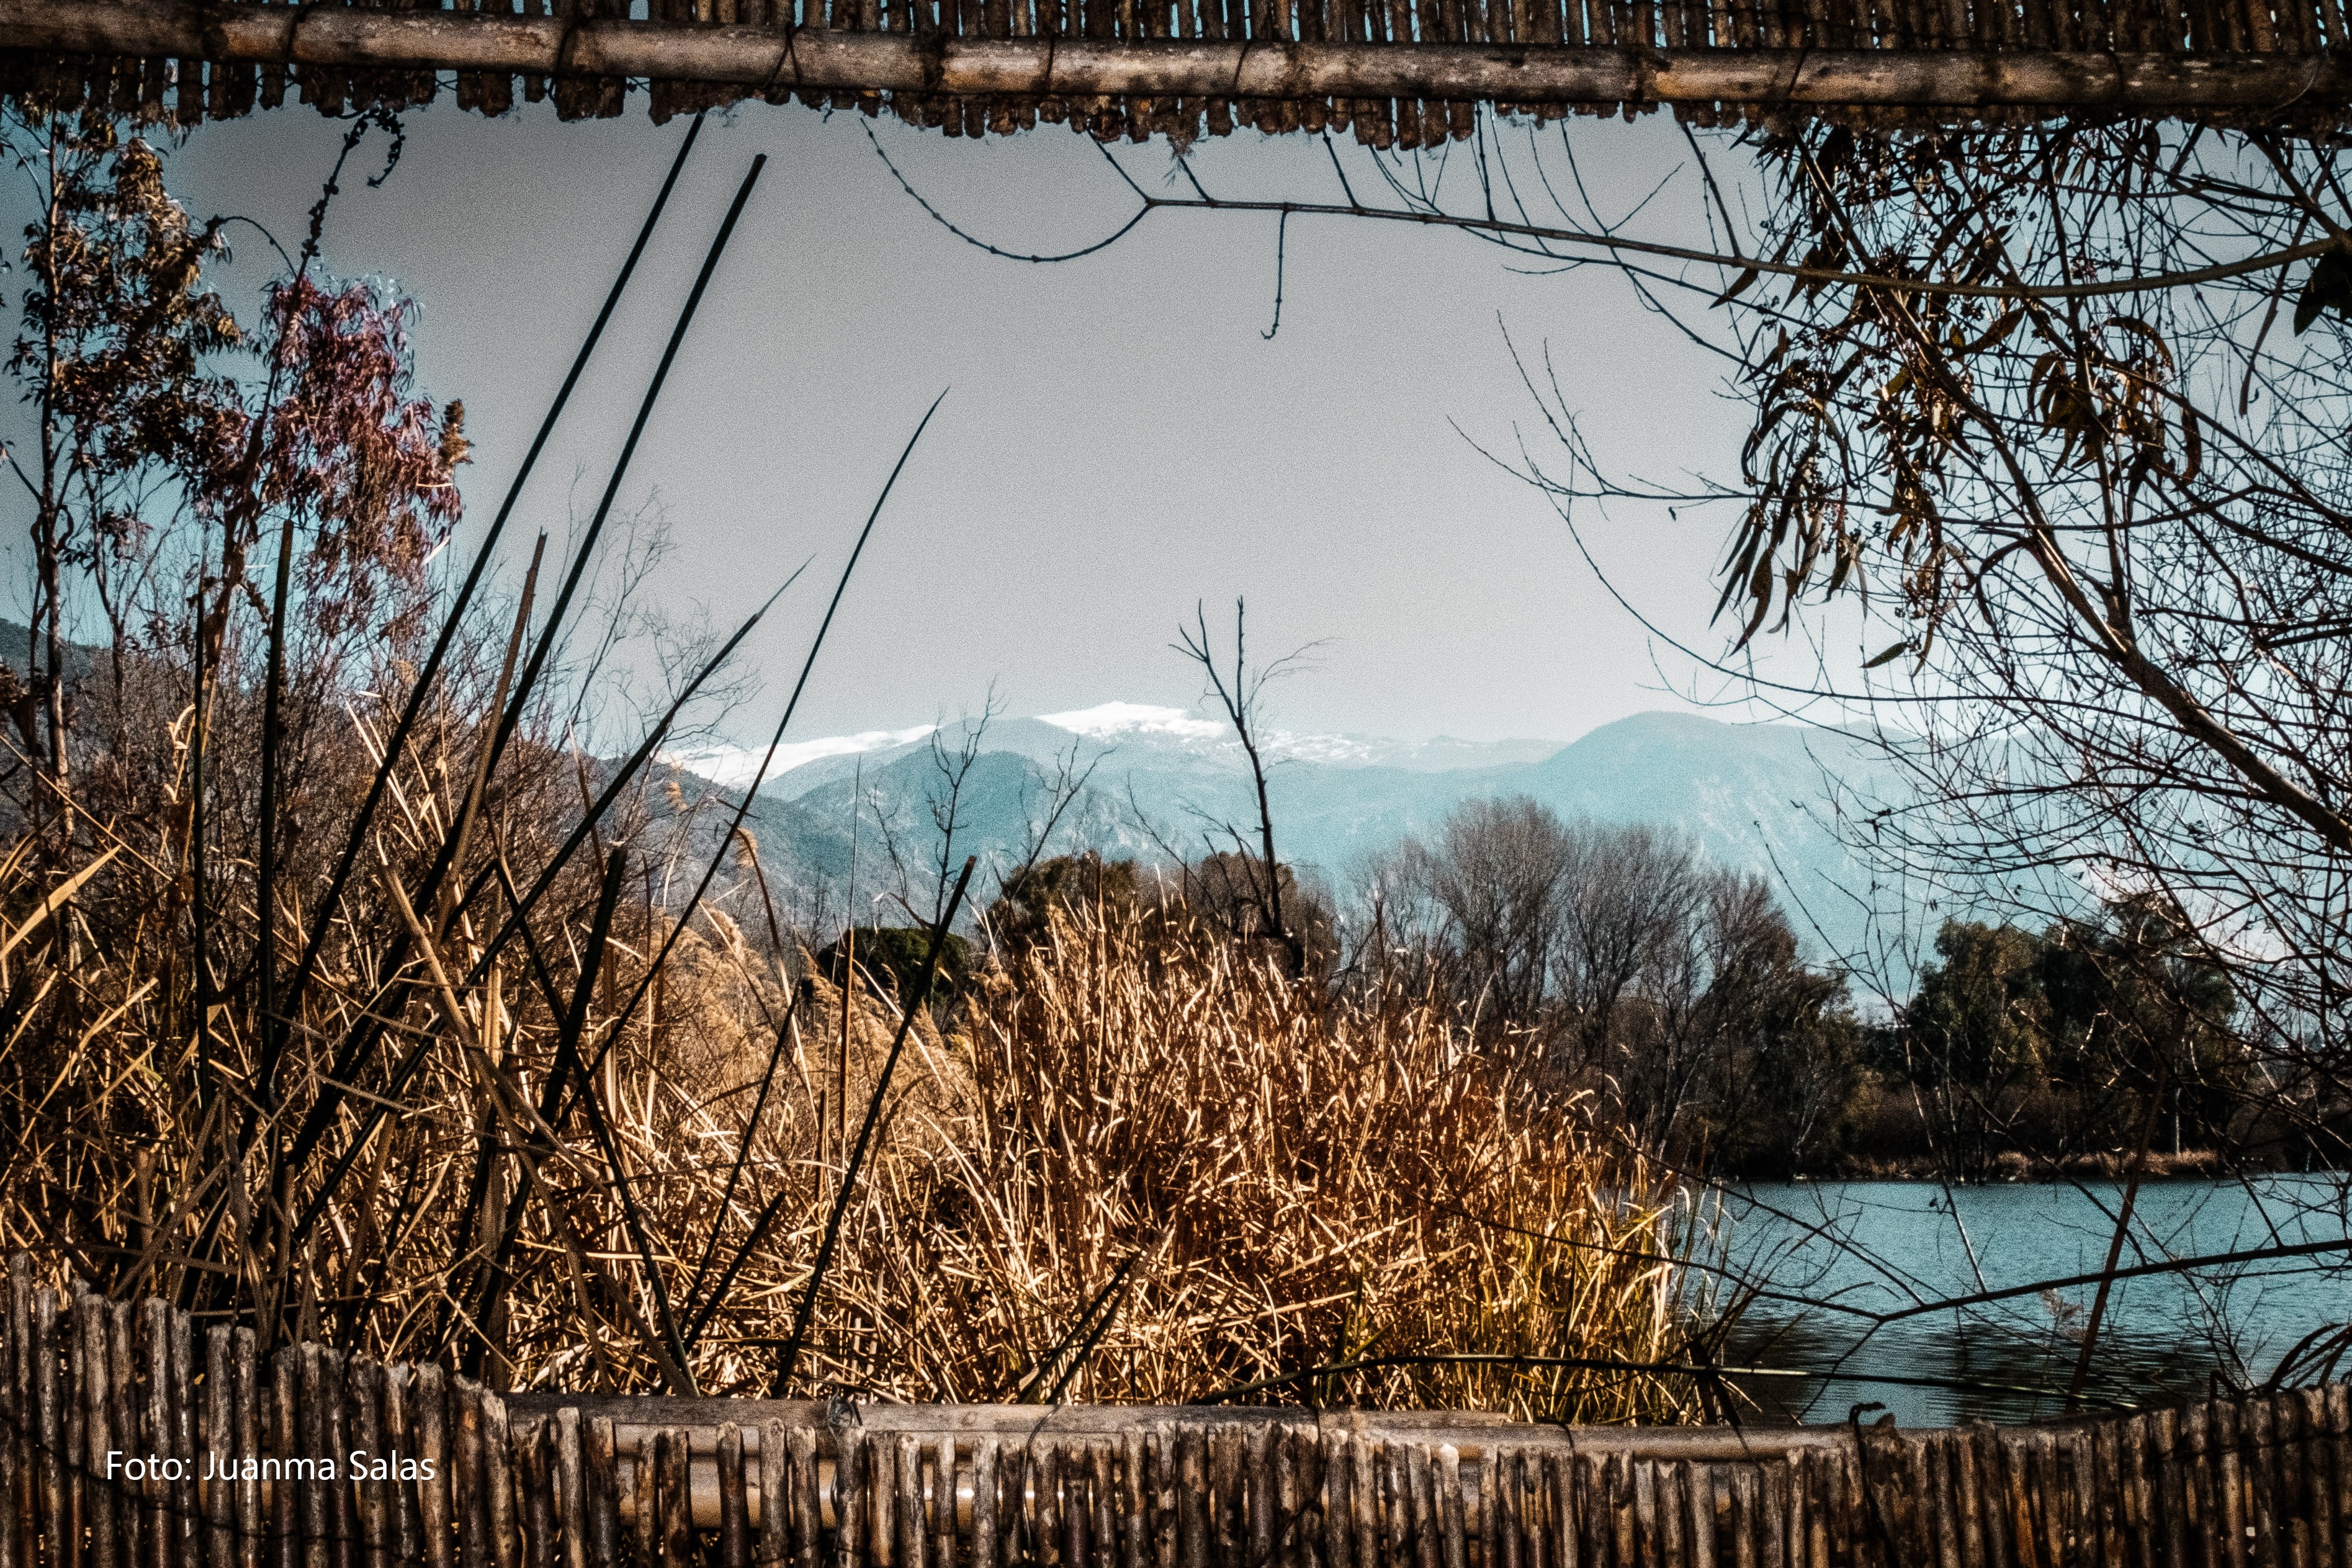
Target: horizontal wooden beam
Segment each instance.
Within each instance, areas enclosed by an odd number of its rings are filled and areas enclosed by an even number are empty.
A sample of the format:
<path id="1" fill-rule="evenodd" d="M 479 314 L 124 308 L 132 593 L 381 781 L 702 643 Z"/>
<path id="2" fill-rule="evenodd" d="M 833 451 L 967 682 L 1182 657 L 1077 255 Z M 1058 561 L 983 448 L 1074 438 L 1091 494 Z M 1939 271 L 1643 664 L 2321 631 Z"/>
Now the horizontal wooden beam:
<path id="1" fill-rule="evenodd" d="M 951 1502 L 961 1530 L 973 1526 L 973 1452 L 984 1437 L 1019 1445 L 1040 1438 L 1118 1440 L 1150 1433 L 1172 1442 L 1182 1428 L 1250 1432 L 1274 1427 L 1311 1427 L 1326 1439 L 1352 1437 L 1418 1446 L 1433 1455 L 1441 1445 L 1454 1449 L 1466 1499 L 1482 1498 L 1481 1470 L 1496 1445 L 1531 1454 L 1632 1455 L 1656 1462 L 1706 1465 L 1790 1463 L 1798 1453 L 1831 1457 L 1853 1450 L 1853 1431 L 1845 1425 L 1787 1427 L 1553 1427 L 1480 1412 L 1309 1410 L 1297 1407 L 878 1405 L 857 1406 L 852 1425 L 870 1437 L 915 1438 L 927 1455 L 950 1443 L 955 1461 Z M 809 1402 L 509 1393 L 501 1400 L 519 1442 L 569 1408 L 585 1421 L 601 1416 L 613 1421 L 621 1516 L 634 1523 L 638 1446 L 658 1429 L 685 1434 L 689 1505 L 698 1526 L 713 1529 L 721 1521 L 719 1424 L 737 1425 L 746 1469 L 750 1523 L 763 1523 L 766 1456 L 761 1426 L 770 1418 L 797 1427 L 823 1427 L 824 1407 Z M 817 1458 L 816 1490 L 824 1529 L 837 1527 L 837 1469 L 830 1448 Z"/>
<path id="2" fill-rule="evenodd" d="M 0 0 L 0 47 L 45 52 L 360 68 L 668 79 L 737 86 L 1031 98 L 1083 96 L 1491 100 L 1508 103 L 1671 102 L 1931 108 L 2039 106 L 2147 112 L 2332 109 L 2352 102 L 2352 55 L 2174 54 L 2038 50 L 1645 49 L 1612 47 L 966 37 L 417 10 L 401 11 L 239 4 L 217 0 Z"/>
<path id="3" fill-rule="evenodd" d="M 1038 1406 L 879 1404 L 858 1406 L 858 1425 L 866 1431 L 969 1440 L 986 1436 L 1109 1437 L 1134 1431 L 1172 1431 L 1186 1424 L 1245 1429 L 1276 1425 L 1311 1426 L 1322 1431 L 1454 1446 L 1465 1457 L 1475 1458 L 1496 1440 L 1523 1448 L 1638 1451 L 1658 1457 L 1711 1463 L 1742 1458 L 1755 1446 L 1755 1433 L 1727 1427 L 1564 1427 L 1523 1423 L 1489 1412 L 1441 1410 L 1373 1411 L 1243 1406 Z M 551 1418 L 562 1408 L 613 1419 L 624 1448 L 655 1428 L 688 1430 L 696 1454 L 716 1453 L 719 1424 L 731 1421 L 743 1428 L 748 1453 L 759 1452 L 758 1428 L 769 1418 L 803 1427 L 823 1424 L 824 1406 L 807 1401 L 514 1393 L 502 1397 L 518 1428 Z M 1770 1448 L 1830 1447 L 1847 1440 L 1845 1427 L 1769 1427 Z"/>

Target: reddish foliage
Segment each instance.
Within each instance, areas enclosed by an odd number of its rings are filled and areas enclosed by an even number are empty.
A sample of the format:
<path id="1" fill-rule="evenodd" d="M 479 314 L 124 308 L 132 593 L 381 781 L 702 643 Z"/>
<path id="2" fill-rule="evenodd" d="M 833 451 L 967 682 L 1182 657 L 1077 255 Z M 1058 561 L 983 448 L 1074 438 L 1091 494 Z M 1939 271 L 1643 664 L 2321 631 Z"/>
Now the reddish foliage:
<path id="1" fill-rule="evenodd" d="M 310 536 L 298 565 L 306 612 L 328 637 L 374 627 L 383 587 L 420 588 L 425 565 L 463 513 L 453 469 L 466 458 L 462 402 L 437 411 L 429 400 L 413 395 L 413 361 L 409 331 L 415 304 L 367 282 L 327 287 L 307 277 L 272 287 L 268 315 L 274 331 L 262 354 L 276 383 L 257 481 L 260 510 L 275 517 L 290 507 Z M 245 415 L 208 447 L 202 489 L 222 515 L 237 515 L 231 497 L 242 480 L 251 431 Z M 416 614 L 422 605 L 412 597 L 394 620 Z"/>
<path id="2" fill-rule="evenodd" d="M 63 595 L 60 570 L 89 572 L 118 632 L 140 612 L 119 600 L 157 545 L 189 516 L 218 523 L 213 641 L 247 577 L 248 552 L 268 552 L 289 513 L 297 530 L 297 612 L 322 637 L 402 636 L 423 612 L 423 567 L 462 515 L 453 471 L 466 457 L 462 403 L 439 409 L 414 391 L 413 303 L 380 284 L 323 282 L 313 270 L 272 287 L 259 321 L 240 327 L 203 272 L 225 250 L 221 221 L 196 225 L 165 187 L 159 151 L 108 124 L 58 120 L 29 125 L 28 160 L 48 175 L 49 211 L 28 229 L 22 327 L 5 367 L 35 405 L 43 445 L 22 463 L 38 491 L 43 580 Z M 179 635 L 156 625 L 158 646 Z M 259 369 L 229 365 L 248 354 Z"/>

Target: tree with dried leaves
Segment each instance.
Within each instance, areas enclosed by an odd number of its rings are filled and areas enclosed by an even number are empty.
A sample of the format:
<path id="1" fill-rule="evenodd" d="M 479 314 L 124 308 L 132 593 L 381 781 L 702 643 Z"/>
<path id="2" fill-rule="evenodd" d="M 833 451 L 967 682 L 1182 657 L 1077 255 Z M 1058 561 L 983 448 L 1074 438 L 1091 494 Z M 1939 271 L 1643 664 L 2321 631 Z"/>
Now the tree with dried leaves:
<path id="1" fill-rule="evenodd" d="M 2352 455 L 2343 434 L 2352 423 L 2352 220 L 2341 147 L 2331 136 L 2119 121 L 1898 134 L 1813 125 L 1764 143 L 1762 221 L 1744 226 L 1719 197 L 1710 212 L 1733 255 L 1714 277 L 1737 382 L 1754 412 L 1737 483 L 1666 489 L 1605 479 L 1565 408 L 1552 404 L 1572 465 L 1528 470 L 1562 505 L 1629 496 L 1736 508 L 1718 605 L 1734 627 L 1729 655 L 1706 658 L 1767 702 L 1870 724 L 1905 778 L 1901 793 L 1839 801 L 1851 839 L 1891 874 L 2041 924 L 2126 899 L 2155 910 L 2231 986 L 2239 1027 L 2259 1044 L 2264 1067 L 2248 1084 L 2332 1163 L 2352 1155 L 2352 1025 L 2342 956 L 2352 929 Z M 1743 655 L 1768 631 L 1816 632 L 1824 606 L 1861 604 L 1875 634 L 1854 660 L 1824 651 L 1818 683 L 1759 681 Z"/>

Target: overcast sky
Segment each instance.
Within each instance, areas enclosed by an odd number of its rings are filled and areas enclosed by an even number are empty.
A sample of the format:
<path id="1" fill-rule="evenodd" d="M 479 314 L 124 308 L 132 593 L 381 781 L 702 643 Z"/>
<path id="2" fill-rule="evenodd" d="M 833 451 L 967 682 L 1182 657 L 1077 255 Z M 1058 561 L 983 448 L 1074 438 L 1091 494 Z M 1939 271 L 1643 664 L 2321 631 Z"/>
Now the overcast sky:
<path id="1" fill-rule="evenodd" d="M 1426 737 L 1572 737 L 1624 714 L 1666 705 L 1645 637 L 1596 582 L 1548 501 L 1480 455 L 1542 434 L 1505 340 L 1552 360 L 1603 456 L 1643 475 L 1731 471 L 1744 425 L 1712 362 L 1601 270 L 1547 277 L 1464 235 L 1323 219 L 1292 222 L 1280 332 L 1272 340 L 1276 229 L 1272 216 L 1161 213 L 1104 253 L 1056 267 L 1012 263 L 972 249 L 923 214 L 877 156 L 861 117 L 751 105 L 708 125 L 666 225 L 520 513 L 521 537 L 591 505 L 704 250 L 754 154 L 770 161 L 633 470 L 629 497 L 656 497 L 676 545 L 652 584 L 664 604 L 732 622 L 810 558 L 817 564 L 747 646 L 772 695 L 744 710 L 737 738 L 764 737 L 856 529 L 926 404 L 950 392 L 885 514 L 803 706 L 798 737 L 906 727 L 978 704 L 992 678 L 1013 714 L 1195 700 L 1199 681 L 1166 645 L 1195 601 L 1249 598 L 1255 646 L 1271 653 L 1322 639 L 1316 668 L 1279 690 L 1276 716 L 1289 727 Z M 406 155 L 381 190 L 348 177 L 326 233 L 331 271 L 389 276 L 421 303 L 417 362 L 425 389 L 468 407 L 470 521 L 450 559 L 471 549 L 655 193 L 686 125 L 652 126 L 636 96 L 625 119 L 562 125 L 545 104 L 495 122 L 444 106 L 409 115 Z M 978 144 L 884 121 L 872 127 L 913 183 L 953 219 L 1017 250 L 1056 249 L 1100 236 L 1134 204 L 1090 142 L 1058 127 Z M 173 184 L 194 210 L 248 214 L 293 247 L 341 127 L 292 108 L 199 131 L 173 160 Z M 1702 641 L 1722 525 L 1628 506 L 1580 521 L 1618 583 L 1668 624 Z M 1670 120 L 1574 122 L 1579 162 L 1603 208 L 1629 206 L 1690 156 Z M 1201 148 L 1195 167 L 1220 193 L 1335 193 L 1321 144 L 1244 134 Z M 1685 168 L 1643 222 L 1689 233 L 1697 210 Z M 233 305 L 251 315 L 267 248 L 247 238 L 229 282 Z M 1164 142 L 1118 153 L 1147 189 L 1171 176 Z M 1361 189 L 1370 154 L 1348 148 Z"/>

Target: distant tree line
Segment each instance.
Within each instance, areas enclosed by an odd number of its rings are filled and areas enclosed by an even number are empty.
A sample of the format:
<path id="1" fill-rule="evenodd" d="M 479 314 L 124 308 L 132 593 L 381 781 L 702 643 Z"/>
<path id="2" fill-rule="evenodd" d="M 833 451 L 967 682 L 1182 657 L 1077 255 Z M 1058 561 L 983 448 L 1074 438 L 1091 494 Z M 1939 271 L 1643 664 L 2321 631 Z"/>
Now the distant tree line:
<path id="1" fill-rule="evenodd" d="M 1804 964 L 1790 925 L 1761 880 L 1708 864 L 1689 843 L 1656 829 L 1570 824 L 1532 800 L 1467 801 L 1428 841 L 1411 839 L 1370 867 L 1363 890 L 1368 965 L 1417 967 L 1482 1040 L 1540 1054 L 1561 1088 L 1647 1150 L 1707 1166 L 1779 1175 L 1822 1164 L 1861 1072 L 1862 1035 L 1842 979 Z"/>
<path id="2" fill-rule="evenodd" d="M 1908 1000 L 1874 1018 L 1858 1012 L 1843 974 L 1806 962 L 1791 924 L 1761 878 L 1713 865 L 1689 842 L 1657 829 L 1570 823 L 1532 800 L 1467 801 L 1432 836 L 1409 839 L 1368 867 L 1347 913 L 1286 865 L 1278 875 L 1310 958 L 1306 983 L 1338 988 L 1403 978 L 1438 996 L 1482 1048 L 1538 1063 L 1564 1109 L 1685 1168 L 1752 1178 L 1872 1173 L 1977 1180 L 2118 1168 L 2145 1148 L 2150 1170 L 2336 1165 L 2341 1157 L 2307 1131 L 2352 1123 L 2322 1085 L 2282 1086 L 2242 1028 L 2229 979 L 2147 900 L 2127 900 L 2042 930 L 1948 918 Z M 1262 868 L 1230 852 L 1165 871 L 1088 853 L 1041 859 L 1009 877 L 982 925 L 1001 953 L 1053 938 L 1053 909 L 1078 904 L 1151 922 L 1207 925 L 1274 964 L 1289 958 L 1265 933 L 1251 890 L 1265 884 Z M 2306 1104 L 2284 1122 L 2261 1109 L 2284 1097 Z"/>
<path id="3" fill-rule="evenodd" d="M 2068 1159 L 2147 1147 L 2162 1160 L 2202 1154 L 2267 1165 L 2328 1161 L 2328 1153 L 2253 1109 L 2272 1097 L 2254 1093 L 2262 1069 L 2238 1025 L 2236 1002 L 2226 975 L 2197 956 L 2191 940 L 2145 898 L 2113 903 L 2096 918 L 2056 923 L 2038 933 L 2010 925 L 1946 920 L 1911 1000 L 1893 1027 L 1870 1031 L 1868 1066 L 1878 1088 L 1877 1127 L 1858 1126 L 1849 1137 L 1860 1148 L 1887 1136 L 1886 1124 L 1907 1119 L 1934 1141 L 1938 1160 L 1960 1176 L 1983 1176 L 2020 1155 Z"/>

